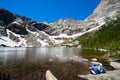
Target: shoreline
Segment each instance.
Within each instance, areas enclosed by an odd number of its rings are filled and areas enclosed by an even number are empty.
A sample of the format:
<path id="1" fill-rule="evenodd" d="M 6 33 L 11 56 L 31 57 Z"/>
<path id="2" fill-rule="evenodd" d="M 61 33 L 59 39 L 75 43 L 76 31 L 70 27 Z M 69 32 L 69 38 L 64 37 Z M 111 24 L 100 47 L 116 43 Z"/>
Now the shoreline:
<path id="1" fill-rule="evenodd" d="M 93 74 L 83 75 L 78 75 L 78 77 L 83 78 L 90 80 L 120 80 L 120 70 L 115 70 L 111 71 L 107 71 L 106 73 L 94 75 Z"/>

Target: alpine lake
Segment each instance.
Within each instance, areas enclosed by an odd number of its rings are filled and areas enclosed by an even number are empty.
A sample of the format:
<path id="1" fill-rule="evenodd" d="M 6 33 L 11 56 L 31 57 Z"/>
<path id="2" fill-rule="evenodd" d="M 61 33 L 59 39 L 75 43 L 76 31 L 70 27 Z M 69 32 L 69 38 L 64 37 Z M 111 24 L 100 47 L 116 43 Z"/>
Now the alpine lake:
<path id="1" fill-rule="evenodd" d="M 9 75 L 11 79 L 9 80 L 32 80 L 31 77 L 35 75 L 36 75 L 40 76 L 41 74 L 46 72 L 46 70 L 50 70 L 55 77 L 59 80 L 84 80 L 77 77 L 77 75 L 86 75 L 90 73 L 89 70 L 89 68 L 91 64 L 91 59 L 95 58 L 104 65 L 105 69 L 109 71 L 114 69 L 109 65 L 109 62 L 105 59 L 105 55 L 106 55 L 109 53 L 107 52 L 97 50 L 89 49 L 85 49 L 73 47 L 48 47 L 30 48 L 14 48 L 6 47 L 2 48 L 1 46 L 0 51 L 0 74 L 9 74 Z"/>

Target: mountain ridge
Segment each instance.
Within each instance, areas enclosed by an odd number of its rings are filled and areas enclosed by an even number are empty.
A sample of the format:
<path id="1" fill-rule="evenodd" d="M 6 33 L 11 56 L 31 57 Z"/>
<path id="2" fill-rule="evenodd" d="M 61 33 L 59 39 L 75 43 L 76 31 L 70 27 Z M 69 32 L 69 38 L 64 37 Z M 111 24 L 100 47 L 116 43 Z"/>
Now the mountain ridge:
<path id="1" fill-rule="evenodd" d="M 99 29 L 100 26 L 105 23 L 105 18 L 110 17 L 114 17 L 119 10 L 120 12 L 120 1 L 118 0 L 101 0 L 100 4 L 98 6 L 93 12 L 93 14 L 89 16 L 89 17 L 82 21 L 78 20 L 75 20 L 71 18 L 63 18 L 53 23 L 46 23 L 38 22 L 26 17 L 15 14 L 12 13 L 7 10 L 0 8 L 0 45 L 4 46 L 19 47 L 36 47 L 45 46 L 56 45 L 56 44 L 64 42 L 64 40 L 57 40 L 57 38 L 72 38 L 80 36 L 85 33 Z M 62 34 L 66 34 L 61 36 L 58 36 Z M 14 44 L 14 45 L 11 44 L 15 43 Z"/>

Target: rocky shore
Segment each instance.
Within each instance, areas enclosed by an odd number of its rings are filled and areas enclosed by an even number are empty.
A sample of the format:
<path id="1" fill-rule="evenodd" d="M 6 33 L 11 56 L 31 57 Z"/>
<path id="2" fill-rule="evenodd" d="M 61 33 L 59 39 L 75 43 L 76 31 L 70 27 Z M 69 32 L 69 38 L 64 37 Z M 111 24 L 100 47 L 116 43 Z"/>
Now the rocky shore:
<path id="1" fill-rule="evenodd" d="M 108 71 L 107 73 L 95 75 L 90 74 L 88 75 L 78 75 L 78 77 L 85 78 L 89 80 L 120 80 L 120 70 L 116 70 L 112 71 Z"/>
<path id="2" fill-rule="evenodd" d="M 114 70 L 108 71 L 106 73 L 94 75 L 93 74 L 83 75 L 78 75 L 78 77 L 83 78 L 89 80 L 120 80 L 120 64 L 119 60 L 111 60 L 110 62 L 110 66 L 113 67 Z M 96 61 L 96 59 L 91 59 L 94 61 Z"/>

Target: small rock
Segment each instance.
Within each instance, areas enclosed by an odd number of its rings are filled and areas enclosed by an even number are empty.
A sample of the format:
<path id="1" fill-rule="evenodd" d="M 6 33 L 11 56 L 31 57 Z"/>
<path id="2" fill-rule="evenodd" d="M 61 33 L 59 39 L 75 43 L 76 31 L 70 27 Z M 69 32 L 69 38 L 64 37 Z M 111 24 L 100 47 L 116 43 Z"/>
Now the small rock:
<path id="1" fill-rule="evenodd" d="M 49 59 L 49 61 L 53 61 L 53 59 Z"/>
<path id="2" fill-rule="evenodd" d="M 98 61 L 97 60 L 96 58 L 94 58 L 90 60 L 94 61 Z"/>
<path id="3" fill-rule="evenodd" d="M 81 59 L 84 61 L 90 61 L 87 59 Z"/>

